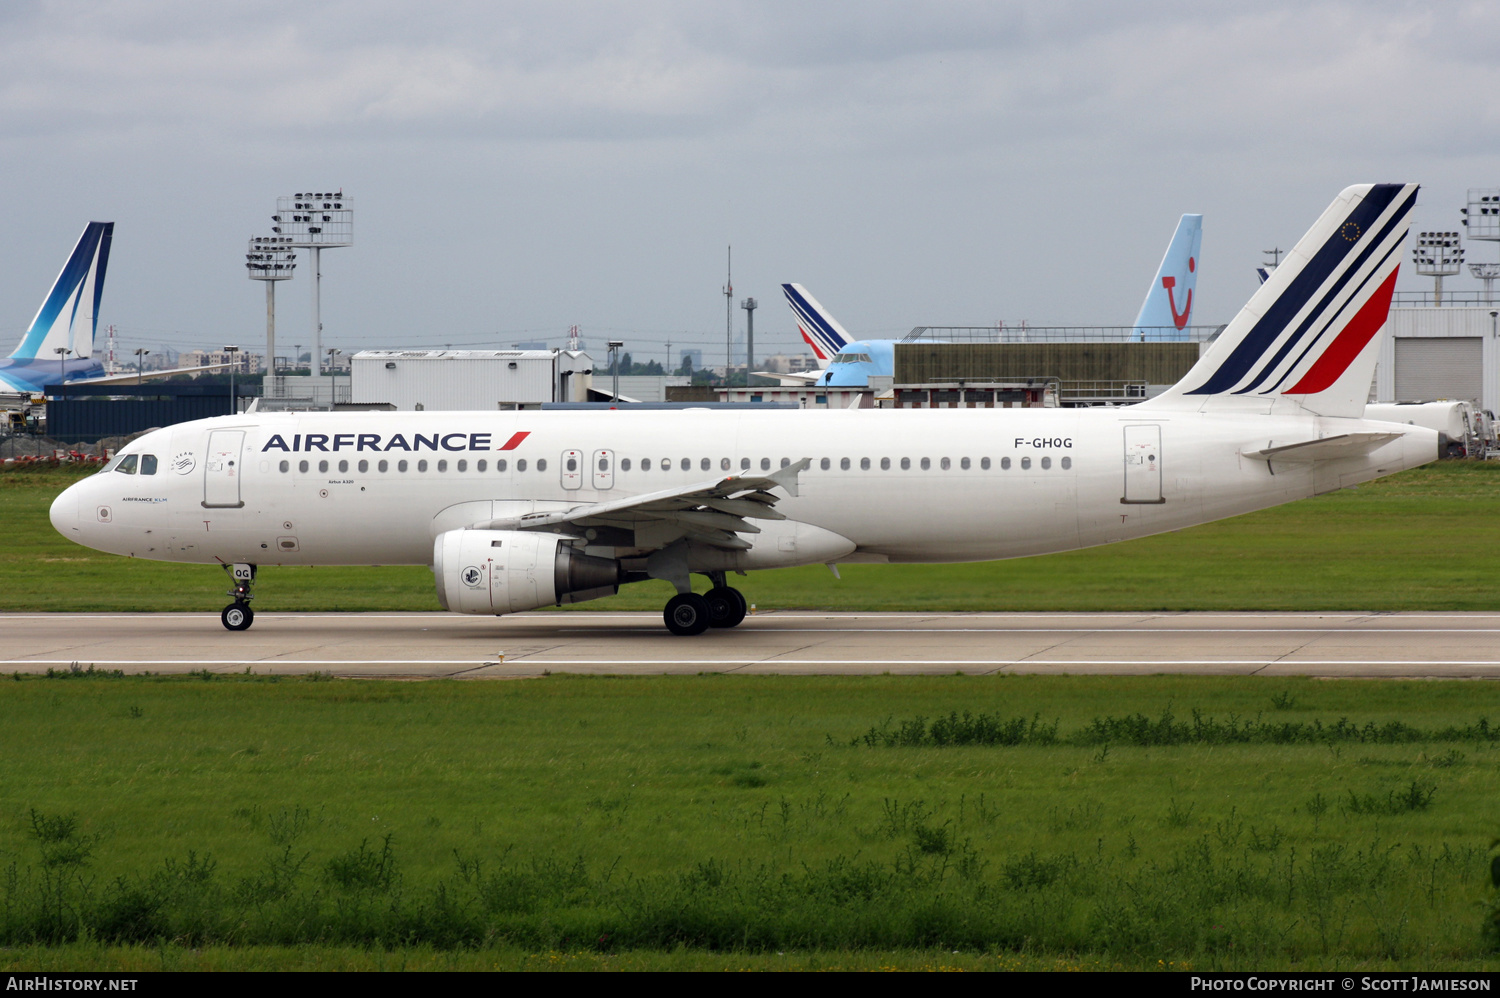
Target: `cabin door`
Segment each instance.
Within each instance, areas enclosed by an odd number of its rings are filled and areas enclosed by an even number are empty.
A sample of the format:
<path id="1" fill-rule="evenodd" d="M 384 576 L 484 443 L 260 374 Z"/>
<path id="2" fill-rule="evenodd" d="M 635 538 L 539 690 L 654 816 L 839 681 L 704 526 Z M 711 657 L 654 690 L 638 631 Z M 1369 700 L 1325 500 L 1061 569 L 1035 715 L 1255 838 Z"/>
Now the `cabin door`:
<path id="1" fill-rule="evenodd" d="M 241 450 L 245 434 L 243 430 L 214 430 L 210 434 L 205 464 L 204 493 L 203 506 L 207 508 L 241 508 L 244 504 L 241 497 Z"/>
<path id="2" fill-rule="evenodd" d="M 1152 424 L 1129 424 L 1124 427 L 1124 493 L 1121 502 L 1127 504 L 1157 504 L 1165 502 L 1162 494 L 1161 449 L 1160 425 Z"/>

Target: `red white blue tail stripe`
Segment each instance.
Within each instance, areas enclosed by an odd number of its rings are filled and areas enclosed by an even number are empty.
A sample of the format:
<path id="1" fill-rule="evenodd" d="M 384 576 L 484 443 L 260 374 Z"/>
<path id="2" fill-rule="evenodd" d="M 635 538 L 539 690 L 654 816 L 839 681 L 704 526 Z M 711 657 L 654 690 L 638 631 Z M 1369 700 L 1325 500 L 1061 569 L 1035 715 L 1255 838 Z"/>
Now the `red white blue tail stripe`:
<path id="1" fill-rule="evenodd" d="M 799 284 L 782 284 L 783 291 L 794 314 L 801 334 L 819 360 L 827 362 L 850 342 L 851 337 L 837 321 Z"/>
<path id="2" fill-rule="evenodd" d="M 1294 396 L 1305 409 L 1330 415 L 1359 415 L 1369 388 L 1377 348 L 1370 346 L 1386 321 L 1418 186 L 1378 183 L 1347 188 L 1281 263 L 1185 378 L 1167 394 L 1181 398 L 1238 396 L 1248 399 Z"/>

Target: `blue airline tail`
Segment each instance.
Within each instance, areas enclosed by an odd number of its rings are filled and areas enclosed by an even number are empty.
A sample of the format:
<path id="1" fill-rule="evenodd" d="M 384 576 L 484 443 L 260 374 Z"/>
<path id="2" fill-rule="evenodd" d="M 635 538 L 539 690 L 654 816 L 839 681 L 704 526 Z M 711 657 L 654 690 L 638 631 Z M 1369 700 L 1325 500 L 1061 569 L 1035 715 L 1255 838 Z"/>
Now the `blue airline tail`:
<path id="1" fill-rule="evenodd" d="M 98 313 L 112 241 L 114 222 L 89 222 L 18 346 L 0 364 L 0 391 L 31 393 L 41 392 L 46 384 L 95 378 L 104 374 L 102 365 L 93 357 Z"/>
<path id="2" fill-rule="evenodd" d="M 1202 214 L 1183 214 L 1136 320 L 1132 339 L 1139 341 L 1171 341 L 1188 339 L 1187 327 L 1190 323 L 1201 243 Z"/>

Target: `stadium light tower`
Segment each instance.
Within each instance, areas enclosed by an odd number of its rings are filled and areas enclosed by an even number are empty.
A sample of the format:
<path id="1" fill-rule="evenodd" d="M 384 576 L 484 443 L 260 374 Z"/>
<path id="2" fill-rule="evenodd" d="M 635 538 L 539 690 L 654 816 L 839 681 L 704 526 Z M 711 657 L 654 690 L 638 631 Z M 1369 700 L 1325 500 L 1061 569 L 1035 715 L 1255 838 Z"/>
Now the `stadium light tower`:
<path id="1" fill-rule="evenodd" d="M 1442 306 L 1442 280 L 1444 276 L 1456 275 L 1460 271 L 1464 255 L 1459 232 L 1420 232 L 1412 251 L 1416 272 L 1420 275 L 1434 277 L 1434 306 Z"/>
<path id="2" fill-rule="evenodd" d="M 346 247 L 352 245 L 352 203 L 340 190 L 332 192 L 306 192 L 278 198 L 276 214 L 272 216 L 274 234 L 290 236 L 290 247 L 311 249 L 314 274 L 312 297 L 313 339 L 310 375 L 320 377 L 321 349 L 320 285 L 321 281 L 320 253 L 323 248 Z"/>
<path id="3" fill-rule="evenodd" d="M 1463 222 L 1469 240 L 1490 241 L 1500 243 L 1500 188 L 1474 188 L 1468 190 L 1468 205 L 1461 213 L 1465 216 Z M 1469 267 L 1472 275 L 1483 282 L 1485 304 L 1494 305 L 1494 282 L 1500 275 L 1500 263 L 1470 263 Z"/>
<path id="4" fill-rule="evenodd" d="M 247 275 L 250 279 L 264 281 L 266 288 L 267 323 L 267 374 L 273 378 L 276 374 L 275 331 L 275 282 L 292 278 L 294 273 L 296 255 L 291 245 L 291 236 L 251 237 L 246 258 Z"/>

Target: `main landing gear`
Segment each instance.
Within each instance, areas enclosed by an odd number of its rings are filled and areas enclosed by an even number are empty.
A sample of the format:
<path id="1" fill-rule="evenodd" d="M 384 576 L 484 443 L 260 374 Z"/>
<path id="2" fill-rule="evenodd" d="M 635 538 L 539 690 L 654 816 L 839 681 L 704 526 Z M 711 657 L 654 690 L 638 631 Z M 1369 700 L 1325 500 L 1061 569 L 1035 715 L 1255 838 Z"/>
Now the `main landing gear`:
<path id="1" fill-rule="evenodd" d="M 256 566 L 248 564 L 223 565 L 233 581 L 233 588 L 226 594 L 233 598 L 233 602 L 221 611 L 221 621 L 226 629 L 233 631 L 243 631 L 250 627 L 254 619 L 254 614 L 248 602 L 254 598 L 251 589 L 256 573 Z"/>
<path id="2" fill-rule="evenodd" d="M 686 636 L 699 634 L 711 627 L 730 628 L 739 625 L 747 615 L 748 605 L 743 595 L 737 590 L 726 585 L 723 572 L 708 573 L 714 587 L 703 596 L 690 592 L 677 594 L 668 602 L 664 611 L 664 619 L 667 627 L 673 634 Z"/>

